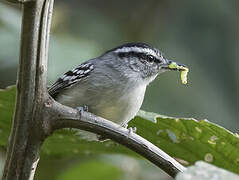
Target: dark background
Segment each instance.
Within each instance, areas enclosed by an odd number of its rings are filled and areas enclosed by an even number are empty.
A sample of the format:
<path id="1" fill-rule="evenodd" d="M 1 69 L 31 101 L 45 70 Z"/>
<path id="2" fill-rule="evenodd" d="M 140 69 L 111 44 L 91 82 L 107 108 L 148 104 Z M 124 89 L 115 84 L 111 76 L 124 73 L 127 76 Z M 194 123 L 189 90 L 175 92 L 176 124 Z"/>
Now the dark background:
<path id="1" fill-rule="evenodd" d="M 193 117 L 199 119 L 207 119 L 235 132 L 239 133 L 238 113 L 239 107 L 239 20 L 239 0 L 204 0 L 198 1 L 182 0 L 178 1 L 170 0 L 125 0 L 117 1 L 107 0 L 103 1 L 95 0 L 89 0 L 85 1 L 75 0 L 62 1 L 58 0 L 55 5 L 50 46 L 49 65 L 49 85 L 55 81 L 61 74 L 86 60 L 100 55 L 107 50 L 127 42 L 145 42 L 160 49 L 166 57 L 187 65 L 191 69 L 188 78 L 189 84 L 185 86 L 180 83 L 180 73 L 170 72 L 160 75 L 148 88 L 142 109 L 166 115 L 180 117 Z M 19 48 L 21 14 L 20 7 L 0 2 L 0 88 L 14 84 L 16 79 Z M 146 163 L 150 171 L 157 171 L 147 163 L 139 161 L 135 164 Z M 140 176 L 135 179 L 142 179 L 150 177 Z"/>

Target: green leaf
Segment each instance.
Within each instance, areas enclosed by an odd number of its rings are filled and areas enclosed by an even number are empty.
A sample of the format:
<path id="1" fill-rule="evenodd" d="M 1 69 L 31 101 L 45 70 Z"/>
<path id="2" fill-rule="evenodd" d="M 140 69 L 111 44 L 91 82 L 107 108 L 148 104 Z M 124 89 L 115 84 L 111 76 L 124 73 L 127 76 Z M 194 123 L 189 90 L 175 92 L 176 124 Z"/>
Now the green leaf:
<path id="1" fill-rule="evenodd" d="M 201 161 L 195 163 L 195 165 L 190 167 L 184 172 L 179 173 L 176 177 L 176 180 L 196 180 L 194 179 L 201 180 L 223 180 L 227 179 L 232 180 L 238 180 L 239 178 L 239 176 L 235 174 L 225 170 Z"/>
<path id="2" fill-rule="evenodd" d="M 122 175 L 122 170 L 114 166 L 113 164 L 101 161 L 97 160 L 99 161 L 89 161 L 81 164 L 77 164 L 74 166 L 69 168 L 61 174 L 61 172 L 58 176 L 57 180 L 78 180 L 80 176 L 81 179 L 92 180 L 110 179 L 119 180 L 123 178 Z"/>
<path id="3" fill-rule="evenodd" d="M 141 135 L 176 159 L 181 163 L 186 166 L 194 164 L 197 160 L 203 160 L 207 162 L 229 170 L 234 172 L 239 173 L 239 139 L 237 134 L 234 134 L 223 128 L 217 125 L 206 120 L 198 121 L 194 119 L 184 118 L 174 118 L 140 111 L 138 115 L 132 123 L 137 127 L 137 133 Z M 152 115 L 154 115 L 154 121 L 156 121 L 156 124 L 147 122 L 144 120 L 148 118 L 152 122 Z"/>
<path id="4" fill-rule="evenodd" d="M 8 137 L 10 133 L 11 123 L 14 108 L 15 104 L 15 94 L 16 90 L 15 86 L 11 86 L 5 89 L 4 90 L 0 89 L 0 146 L 6 147 L 8 141 Z"/>
<path id="5" fill-rule="evenodd" d="M 206 120 L 198 121 L 194 119 L 175 118 L 159 115 L 159 114 L 140 111 L 137 116 L 128 125 L 132 127 L 137 127 L 137 133 L 147 139 L 186 166 L 194 164 L 197 160 L 202 160 L 237 173 L 239 173 L 239 139 L 237 134 L 234 134 L 223 128 Z M 90 142 L 81 138 L 79 134 L 80 130 L 70 129 L 72 130 L 64 129 L 56 132 L 44 142 L 42 149 L 42 156 L 60 157 L 86 155 L 101 153 L 111 154 L 116 153 L 125 154 L 133 156 L 137 156 L 135 153 L 122 146 L 111 141 L 107 141 L 103 143 L 92 141 Z M 6 147 L 8 136 L 10 131 L 12 114 L 13 114 L 15 91 L 15 87 L 11 87 L 0 91 L 0 145 Z"/>

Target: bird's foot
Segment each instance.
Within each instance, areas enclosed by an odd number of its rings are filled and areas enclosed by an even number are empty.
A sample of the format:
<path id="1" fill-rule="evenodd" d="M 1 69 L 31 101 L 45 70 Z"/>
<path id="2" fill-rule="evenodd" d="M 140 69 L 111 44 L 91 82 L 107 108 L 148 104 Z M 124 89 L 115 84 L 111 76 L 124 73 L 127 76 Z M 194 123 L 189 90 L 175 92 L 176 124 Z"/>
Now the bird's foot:
<path id="1" fill-rule="evenodd" d="M 128 130 L 129 134 L 134 133 L 136 133 L 137 129 L 136 127 L 130 127 L 128 128 L 128 124 L 123 124 L 122 127 L 127 128 L 125 129 L 129 129 Z"/>
<path id="2" fill-rule="evenodd" d="M 86 112 L 88 112 L 88 107 L 89 106 L 86 105 L 77 107 L 76 108 L 80 114 L 81 116 L 81 113 L 85 111 Z"/>
<path id="3" fill-rule="evenodd" d="M 76 107 L 77 112 L 78 111 L 80 118 L 81 119 L 83 111 L 84 112 L 88 112 L 88 106 L 86 105 L 82 106 L 80 106 Z"/>
<path id="4" fill-rule="evenodd" d="M 136 127 L 129 127 L 128 130 L 128 134 L 136 133 L 137 129 Z"/>
<path id="5" fill-rule="evenodd" d="M 88 106 L 87 105 L 83 105 L 85 106 L 80 106 L 75 108 L 80 112 L 84 111 L 88 112 Z"/>

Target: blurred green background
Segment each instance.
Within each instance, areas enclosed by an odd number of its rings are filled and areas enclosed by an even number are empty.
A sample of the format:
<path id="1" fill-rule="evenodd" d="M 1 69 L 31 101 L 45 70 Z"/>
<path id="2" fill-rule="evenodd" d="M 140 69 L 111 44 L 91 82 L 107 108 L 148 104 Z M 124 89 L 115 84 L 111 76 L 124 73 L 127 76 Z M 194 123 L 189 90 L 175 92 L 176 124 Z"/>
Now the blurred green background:
<path id="1" fill-rule="evenodd" d="M 191 69 L 188 78 L 189 84 L 185 86 L 181 84 L 179 73 L 169 72 L 161 75 L 148 87 L 142 109 L 176 117 L 194 117 L 200 119 L 207 119 L 239 134 L 238 112 L 239 108 L 239 8 L 239 0 L 205 0 L 197 1 L 183 0 L 179 1 L 169 0 L 125 0 L 117 1 L 107 0 L 103 1 L 91 0 L 84 1 L 78 0 L 70 0 L 66 1 L 58 0 L 55 4 L 50 45 L 49 64 L 49 85 L 55 81 L 61 74 L 86 60 L 100 55 L 107 50 L 127 42 L 145 42 L 160 49 L 166 57 L 187 65 Z M 106 156 L 102 155 L 93 157 L 84 156 L 77 159 L 56 160 L 41 159 L 37 173 L 37 179 L 74 179 L 76 173 L 81 174 L 84 179 L 125 179 L 166 179 L 170 178 L 148 162 L 118 155 Z M 14 84 L 16 79 L 19 49 L 21 18 L 21 7 L 0 1 L 0 88 Z M 94 173 L 90 173 L 90 178 L 86 170 L 98 170 Z M 4 157 L 4 150 L 0 156 L 0 162 Z"/>

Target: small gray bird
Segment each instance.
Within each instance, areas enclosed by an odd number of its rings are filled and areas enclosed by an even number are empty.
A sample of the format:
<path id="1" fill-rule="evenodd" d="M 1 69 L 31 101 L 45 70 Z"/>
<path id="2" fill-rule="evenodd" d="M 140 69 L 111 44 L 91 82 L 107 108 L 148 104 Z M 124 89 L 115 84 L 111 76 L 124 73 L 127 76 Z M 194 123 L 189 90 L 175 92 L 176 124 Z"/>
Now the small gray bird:
<path id="1" fill-rule="evenodd" d="M 88 107 L 89 112 L 121 125 L 126 126 L 129 121 L 134 118 L 134 117 L 141 107 L 144 97 L 147 85 L 155 79 L 157 75 L 166 71 L 171 70 L 168 66 L 172 63 L 172 61 L 165 59 L 159 50 L 144 43 L 128 43 L 110 50 L 98 57 L 87 61 L 83 63 L 74 69 L 67 72 L 55 82 L 49 90 L 49 94 L 59 102 L 63 104 L 74 108 L 86 106 Z"/>

